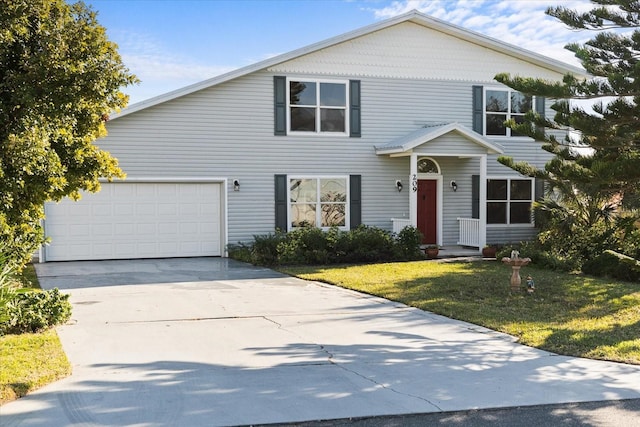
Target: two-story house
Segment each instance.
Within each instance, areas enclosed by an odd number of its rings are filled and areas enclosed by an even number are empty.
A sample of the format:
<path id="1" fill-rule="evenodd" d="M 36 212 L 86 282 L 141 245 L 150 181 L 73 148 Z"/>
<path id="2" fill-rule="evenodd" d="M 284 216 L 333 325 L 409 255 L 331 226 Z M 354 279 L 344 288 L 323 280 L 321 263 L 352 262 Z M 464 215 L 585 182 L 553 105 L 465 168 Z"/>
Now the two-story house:
<path id="1" fill-rule="evenodd" d="M 409 224 L 417 226 L 425 236 L 424 243 L 481 247 L 486 243 L 512 242 L 530 238 L 535 234 L 531 208 L 541 185 L 497 163 L 497 155 L 506 154 L 541 167 L 550 157 L 535 140 L 515 134 L 502 123 L 511 117 L 519 121 L 530 108 L 551 116 L 550 102 L 525 96 L 495 82 L 494 77 L 499 72 L 557 80 L 568 72 L 583 76 L 583 70 L 413 11 L 130 106 L 107 123 L 108 136 L 96 143 L 116 157 L 128 177 L 124 182 L 104 183 L 100 193 L 85 195 L 81 201 L 46 204 L 45 232 L 53 240 L 40 256 L 44 261 L 189 256 L 224 256 L 226 244 L 252 240 L 252 236 L 309 225 L 325 228 L 336 226 L 347 230 L 361 223 L 396 231 Z"/>

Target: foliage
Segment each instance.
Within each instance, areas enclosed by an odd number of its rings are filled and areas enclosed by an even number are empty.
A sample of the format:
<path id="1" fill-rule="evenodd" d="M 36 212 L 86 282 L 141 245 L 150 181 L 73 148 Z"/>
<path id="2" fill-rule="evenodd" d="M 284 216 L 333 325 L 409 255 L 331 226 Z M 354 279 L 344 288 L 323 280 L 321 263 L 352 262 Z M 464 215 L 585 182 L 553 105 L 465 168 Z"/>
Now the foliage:
<path id="1" fill-rule="evenodd" d="M 539 114 L 528 113 L 524 124 L 508 123 L 515 131 L 544 141 L 543 149 L 555 156 L 542 170 L 506 157 L 501 157 L 499 161 L 523 174 L 547 180 L 550 198 L 537 207 L 546 217 L 540 241 L 545 248 L 556 251 L 559 258 L 574 259 L 578 266 L 601 255 L 606 249 L 618 250 L 625 247 L 631 224 L 640 218 L 640 123 L 637 119 L 640 112 L 640 3 L 623 0 L 591 0 L 595 7 L 586 13 L 579 13 L 561 6 L 547 9 L 547 14 L 557 18 L 572 28 L 598 31 L 597 35 L 584 45 L 572 44 L 565 47 L 574 53 L 591 77 L 584 80 L 567 73 L 562 82 L 556 82 L 498 74 L 496 80 L 524 93 L 557 99 L 551 107 L 556 113 L 552 121 Z M 593 100 L 590 112 L 573 100 Z M 564 139 L 556 137 L 556 130 L 568 131 Z"/>
<path id="2" fill-rule="evenodd" d="M 40 221 L 44 218 L 43 206 L 45 201 L 67 197 L 78 198 L 81 190 L 99 191 L 99 178 L 125 177 L 114 158 L 94 145 L 93 141 L 106 135 L 105 122 L 112 111 L 125 107 L 128 99 L 119 89 L 138 81 L 123 65 L 115 44 L 107 39 L 105 28 L 98 24 L 95 13 L 81 2 L 70 5 L 64 0 L 35 1 L 31 0 L 17 0 L 3 3 L 0 9 L 0 241 L 6 243 L 11 259 L 21 268 L 44 239 Z"/>
<path id="3" fill-rule="evenodd" d="M 0 405 L 23 396 L 29 392 L 64 377 L 68 376 L 71 372 L 71 367 L 62 347 L 55 330 L 50 330 L 35 334 L 30 333 L 0 336 L 0 358 L 2 365 L 0 372 Z"/>
<path id="4" fill-rule="evenodd" d="M 420 249 L 420 247 L 423 237 L 422 233 L 415 227 L 411 226 L 406 226 L 397 234 L 396 241 L 396 250 L 398 259 L 409 260 L 417 260 L 423 258 L 423 253 Z"/>
<path id="5" fill-rule="evenodd" d="M 53 326 L 61 324 L 69 320 L 71 313 L 71 305 L 69 301 L 69 295 L 60 293 L 58 289 L 54 289 L 45 291 L 37 290 L 19 291 L 7 305 L 7 312 L 8 320 L 0 325 L 0 335 L 7 334 L 16 334 L 40 332 Z"/>
<path id="6" fill-rule="evenodd" d="M 533 295 L 512 293 L 509 289 L 510 268 L 496 261 L 429 263 L 413 262 L 358 265 L 282 267 L 278 270 L 306 279 L 321 281 L 379 296 L 456 319 L 463 320 L 515 336 L 523 344 L 562 354 L 636 364 L 640 364 L 640 289 L 636 283 L 607 279 L 599 279 L 556 271 L 531 264 L 521 268 L 521 276 L 531 275 L 537 285 Z M 521 255 L 529 257 L 528 247 L 520 247 Z"/>
<path id="7" fill-rule="evenodd" d="M 640 282 L 640 261 L 625 255 L 610 250 L 606 250 L 601 254 L 585 263 L 583 267 L 583 271 L 588 274 L 611 277 L 623 280 Z"/>
<path id="8" fill-rule="evenodd" d="M 316 227 L 302 227 L 288 233 L 277 232 L 272 234 L 254 236 L 254 241 L 250 244 L 242 243 L 228 247 L 229 256 L 235 259 L 260 265 L 326 264 L 402 260 L 412 260 L 424 258 L 420 250 L 421 234 L 415 227 L 407 227 L 396 236 L 389 232 L 380 228 L 361 225 L 351 231 L 342 231 L 334 227 L 325 232 Z"/>

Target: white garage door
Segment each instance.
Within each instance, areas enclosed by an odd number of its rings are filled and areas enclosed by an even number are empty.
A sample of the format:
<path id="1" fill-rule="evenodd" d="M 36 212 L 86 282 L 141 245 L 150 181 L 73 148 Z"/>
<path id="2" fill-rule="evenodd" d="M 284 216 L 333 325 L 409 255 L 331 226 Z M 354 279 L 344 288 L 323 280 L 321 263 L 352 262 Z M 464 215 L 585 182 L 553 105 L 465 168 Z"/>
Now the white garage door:
<path id="1" fill-rule="evenodd" d="M 146 258 L 202 256 L 220 256 L 222 252 L 222 188 L 220 183 L 102 183 L 101 192 L 84 194 L 81 200 L 77 202 L 66 199 L 59 203 L 46 203 L 45 234 L 51 238 L 51 244 L 45 248 L 45 261 Z"/>

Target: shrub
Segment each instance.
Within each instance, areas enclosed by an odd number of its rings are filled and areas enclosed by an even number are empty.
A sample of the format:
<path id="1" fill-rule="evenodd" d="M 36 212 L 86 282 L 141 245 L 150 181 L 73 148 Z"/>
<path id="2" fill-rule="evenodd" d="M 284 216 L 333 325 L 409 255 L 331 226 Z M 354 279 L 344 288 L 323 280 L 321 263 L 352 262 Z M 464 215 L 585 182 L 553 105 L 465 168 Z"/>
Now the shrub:
<path id="1" fill-rule="evenodd" d="M 338 242 L 340 251 L 344 253 L 344 258 L 340 261 L 349 263 L 352 262 L 369 262 L 391 260 L 394 258 L 394 239 L 390 232 L 376 227 L 372 227 L 364 225 L 360 225 L 346 234 Z"/>
<path id="2" fill-rule="evenodd" d="M 284 264 L 327 264 L 330 260 L 327 234 L 320 229 L 315 227 L 303 227 L 290 232 L 284 240 L 280 242 L 278 247 L 279 263 Z"/>
<path id="3" fill-rule="evenodd" d="M 279 257 L 278 250 L 279 245 L 285 240 L 286 235 L 278 230 L 276 233 L 264 235 L 254 235 L 254 240 L 251 252 L 252 263 L 260 265 L 265 265 L 269 266 L 278 264 Z"/>
<path id="4" fill-rule="evenodd" d="M 229 257 L 236 260 L 248 263 L 253 263 L 252 246 L 244 243 L 239 242 L 238 244 L 231 244 L 227 245 L 227 252 Z"/>
<path id="5" fill-rule="evenodd" d="M 422 233 L 415 227 L 411 226 L 406 226 L 396 235 L 396 254 L 399 259 L 406 260 L 415 260 L 424 258 L 420 247 L 423 237 Z"/>
<path id="6" fill-rule="evenodd" d="M 0 325 L 0 334 L 14 334 L 39 332 L 43 330 L 68 321 L 71 315 L 71 305 L 68 300 L 70 295 L 61 294 L 58 289 L 53 289 L 48 291 L 30 290 L 27 291 L 23 290 L 19 291 L 7 305 L 7 312 L 8 320 L 4 322 Z"/>
<path id="7" fill-rule="evenodd" d="M 598 256 L 584 263 L 583 268 L 583 273 L 599 276 L 605 276 L 628 281 L 640 281 L 640 261 L 620 253 L 611 250 L 607 250 Z"/>
<path id="8" fill-rule="evenodd" d="M 278 265 L 346 263 L 420 259 L 424 257 L 420 250 L 421 234 L 415 227 L 407 227 L 395 237 L 389 232 L 379 228 L 362 225 L 350 231 L 341 231 L 336 226 L 326 231 L 313 227 L 303 227 L 287 233 L 278 232 L 272 234 L 255 236 L 252 244 L 241 243 L 228 246 L 229 257 L 258 265 Z"/>

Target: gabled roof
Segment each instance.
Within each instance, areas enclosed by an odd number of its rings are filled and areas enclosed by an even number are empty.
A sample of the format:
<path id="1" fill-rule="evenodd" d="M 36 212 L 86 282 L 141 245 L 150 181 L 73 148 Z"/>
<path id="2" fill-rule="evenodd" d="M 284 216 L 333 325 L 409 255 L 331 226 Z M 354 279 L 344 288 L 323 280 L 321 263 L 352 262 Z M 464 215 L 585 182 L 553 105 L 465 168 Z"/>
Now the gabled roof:
<path id="1" fill-rule="evenodd" d="M 440 124 L 428 125 L 397 139 L 382 145 L 375 146 L 376 155 L 386 155 L 408 153 L 415 148 L 421 145 L 451 132 L 455 132 L 461 135 L 470 141 L 486 149 L 489 154 L 501 154 L 505 152 L 500 145 L 490 141 L 481 135 L 456 122 Z"/>
<path id="2" fill-rule="evenodd" d="M 474 43 L 483 47 L 501 52 L 562 74 L 571 73 L 581 76 L 587 76 L 583 69 L 561 62 L 464 28 L 429 16 L 414 10 L 407 13 L 376 23 L 361 28 L 299 49 L 294 50 L 242 68 L 160 95 L 132 105 L 113 115 L 113 119 L 201 90 L 205 89 L 248 74 L 265 69 L 290 60 L 396 25 L 405 22 L 411 22 Z"/>

